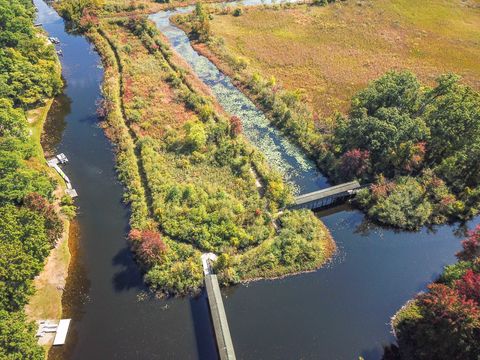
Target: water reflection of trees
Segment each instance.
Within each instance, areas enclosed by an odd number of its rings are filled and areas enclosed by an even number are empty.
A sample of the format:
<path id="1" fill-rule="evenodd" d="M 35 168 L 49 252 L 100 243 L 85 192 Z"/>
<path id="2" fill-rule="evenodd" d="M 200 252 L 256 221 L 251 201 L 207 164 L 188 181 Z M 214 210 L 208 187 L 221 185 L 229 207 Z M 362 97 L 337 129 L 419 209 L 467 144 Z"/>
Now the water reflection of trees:
<path id="1" fill-rule="evenodd" d="M 41 138 L 41 143 L 46 157 L 53 156 L 57 147 L 61 141 L 63 133 L 66 127 L 66 118 L 71 112 L 71 100 L 66 94 L 61 94 L 55 98 L 45 122 L 43 132 Z"/>

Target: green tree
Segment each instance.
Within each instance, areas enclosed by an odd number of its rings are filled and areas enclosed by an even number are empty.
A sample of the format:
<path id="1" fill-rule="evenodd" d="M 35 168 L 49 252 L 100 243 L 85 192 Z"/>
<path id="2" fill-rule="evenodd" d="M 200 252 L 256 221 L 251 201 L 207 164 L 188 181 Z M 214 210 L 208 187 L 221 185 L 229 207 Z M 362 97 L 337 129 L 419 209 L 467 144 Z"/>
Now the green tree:
<path id="1" fill-rule="evenodd" d="M 27 135 L 27 123 L 24 112 L 20 109 L 15 109 L 11 100 L 4 98 L 0 98 L 0 137 L 5 137 L 10 136 L 15 137 L 21 139 L 26 139 Z"/>
<path id="2" fill-rule="evenodd" d="M 9 313 L 4 310 L 0 310 L 0 358 L 6 360 L 43 360 L 45 357 L 44 350 L 37 344 L 37 340 L 34 335 L 34 325 L 27 322 L 24 312 L 17 312 Z"/>

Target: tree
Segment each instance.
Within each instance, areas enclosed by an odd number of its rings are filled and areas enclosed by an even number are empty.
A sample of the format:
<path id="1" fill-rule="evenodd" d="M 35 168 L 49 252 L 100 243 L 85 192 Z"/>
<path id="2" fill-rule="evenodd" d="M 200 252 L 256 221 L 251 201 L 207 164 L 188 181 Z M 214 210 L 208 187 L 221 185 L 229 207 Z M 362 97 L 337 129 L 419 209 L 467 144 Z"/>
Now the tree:
<path id="1" fill-rule="evenodd" d="M 207 137 L 205 130 L 205 126 L 197 120 L 198 121 L 188 121 L 185 125 L 186 134 L 185 139 L 185 144 L 192 152 L 198 150 L 202 148 L 206 145 Z"/>
<path id="2" fill-rule="evenodd" d="M 4 98 L 0 98 L 0 136 L 5 137 L 9 136 L 14 137 L 21 139 L 26 139 L 27 135 L 27 123 L 24 112 L 20 109 L 15 109 L 11 100 Z"/>
<path id="3" fill-rule="evenodd" d="M 339 166 L 340 176 L 345 179 L 360 178 L 368 172 L 370 165 L 370 154 L 368 150 L 353 149 L 348 151 L 342 155 Z"/>
<path id="4" fill-rule="evenodd" d="M 200 41 L 205 42 L 209 40 L 210 34 L 210 30 L 209 15 L 202 2 L 198 1 L 195 6 L 195 10 L 193 14 L 194 18 L 194 22 L 192 25 L 192 35 Z"/>
<path id="5" fill-rule="evenodd" d="M 477 303 L 477 307 L 480 306 L 480 273 L 475 273 L 472 269 L 468 269 L 467 271 L 461 279 L 455 282 L 455 287 L 459 294 L 467 299 L 473 300 Z"/>
<path id="6" fill-rule="evenodd" d="M 136 229 L 132 229 L 129 234 L 129 238 L 132 243 L 134 249 L 136 254 L 142 263 L 150 267 L 162 261 L 162 256 L 166 253 L 168 249 L 166 245 L 163 241 L 160 233 L 156 231 L 150 230 L 145 230 L 141 231 Z"/>
<path id="7" fill-rule="evenodd" d="M 413 305 L 408 305 L 416 311 L 409 310 L 410 314 L 402 317 L 396 325 L 396 331 L 401 352 L 406 358 L 450 360 L 477 359 L 480 355 L 480 310 L 476 302 L 466 298 L 455 290 L 442 284 L 431 284 L 427 293 L 419 295 Z"/>
<path id="8" fill-rule="evenodd" d="M 479 256 L 480 256 L 480 225 L 477 225 L 475 229 L 469 233 L 468 237 L 462 241 L 462 249 L 457 255 L 458 259 L 465 261 L 470 261 Z"/>
<path id="9" fill-rule="evenodd" d="M 37 193 L 30 193 L 25 197 L 24 202 L 25 207 L 40 214 L 44 219 L 46 232 L 48 237 L 53 244 L 58 239 L 59 239 L 63 232 L 63 222 L 59 217 L 53 205 L 48 202 L 44 197 Z"/>
<path id="10" fill-rule="evenodd" d="M 411 116 L 417 112 L 420 106 L 421 101 L 423 97 L 420 91 L 421 86 L 414 74 L 405 70 L 404 72 L 389 72 L 371 83 L 365 89 L 361 91 L 353 98 L 351 114 L 356 118 L 362 114 L 369 116 L 376 116 L 379 109 L 392 108 L 397 108 L 400 113 L 405 113 Z"/>
<path id="11" fill-rule="evenodd" d="M 23 312 L 17 312 L 9 313 L 4 310 L 0 310 L 0 358 L 7 360 L 43 360 L 45 357 L 44 350 L 38 345 L 37 340 L 34 335 L 34 325 L 28 322 Z"/>

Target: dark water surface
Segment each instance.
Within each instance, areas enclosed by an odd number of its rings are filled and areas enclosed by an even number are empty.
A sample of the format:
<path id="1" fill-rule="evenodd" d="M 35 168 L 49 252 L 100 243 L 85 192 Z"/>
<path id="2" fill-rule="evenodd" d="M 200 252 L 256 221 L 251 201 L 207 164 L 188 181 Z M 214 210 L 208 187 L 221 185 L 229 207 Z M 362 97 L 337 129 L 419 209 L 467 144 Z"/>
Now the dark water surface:
<path id="1" fill-rule="evenodd" d="M 100 96 L 100 87 L 103 74 L 98 56 L 84 37 L 71 35 L 65 33 L 63 20 L 40 0 L 34 0 L 39 12 L 39 20 L 50 35 L 61 40 L 63 74 L 66 84 L 65 94 L 58 98 L 50 114 L 46 128 L 55 130 L 53 136 L 43 137 L 47 147 L 66 154 L 70 162 L 64 169 L 79 194 L 76 203 L 79 208 L 77 220 L 79 229 L 77 265 L 70 274 L 64 299 L 65 316 L 73 319 L 66 345 L 52 350 L 52 358 L 79 359 L 196 359 L 200 353 L 205 358 L 214 358 L 216 354 L 208 314 L 206 299 L 202 297 L 195 299 L 185 298 L 171 301 L 139 300 L 144 290 L 141 275 L 127 247 L 125 235 L 128 230 L 128 210 L 122 203 L 122 187 L 117 180 L 114 170 L 114 156 L 112 147 L 98 126 L 95 103 Z"/>
<path id="2" fill-rule="evenodd" d="M 66 34 L 62 20 L 40 0 L 35 0 L 39 13 L 39 20 L 50 34 L 59 38 L 64 55 L 62 59 L 63 73 L 67 85 L 64 94 L 58 98 L 45 126 L 50 133 L 42 139 L 51 152 L 65 152 L 71 163 L 64 168 L 78 192 L 78 253 L 69 277 L 64 298 L 65 316 L 73 319 L 66 345 L 52 351 L 52 359 L 216 359 L 216 353 L 205 297 L 168 300 L 142 299 L 145 291 L 140 274 L 128 250 L 124 235 L 128 230 L 128 209 L 121 203 L 122 189 L 115 176 L 113 150 L 99 126 L 94 106 L 99 97 L 103 72 L 99 65 L 99 57 L 83 37 Z M 355 359 L 361 354 L 367 359 L 380 359 L 381 346 L 393 340 L 387 323 L 398 308 L 439 274 L 444 265 L 455 261 L 454 253 L 461 247 L 453 226 L 438 227 L 434 233 L 424 230 L 419 233 L 396 232 L 367 224 L 360 212 L 343 207 L 319 214 L 337 241 L 339 253 L 329 266 L 316 272 L 274 281 L 263 281 L 224 290 L 225 306 L 238 359 Z M 321 175 L 315 172 L 303 178 L 301 188 L 311 180 L 312 187 L 324 185 Z M 201 79 L 208 83 L 208 74 Z"/>

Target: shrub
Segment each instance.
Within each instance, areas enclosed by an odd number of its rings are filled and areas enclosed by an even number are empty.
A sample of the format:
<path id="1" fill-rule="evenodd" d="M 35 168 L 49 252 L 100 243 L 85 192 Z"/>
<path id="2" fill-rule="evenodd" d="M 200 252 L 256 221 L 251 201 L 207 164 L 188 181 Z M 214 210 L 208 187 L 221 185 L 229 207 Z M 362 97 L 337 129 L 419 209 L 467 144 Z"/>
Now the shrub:
<path id="1" fill-rule="evenodd" d="M 241 16 L 243 13 L 243 9 L 239 8 L 235 8 L 232 14 L 232 15 L 236 17 Z"/>
<path id="2" fill-rule="evenodd" d="M 230 119 L 230 130 L 232 137 L 235 137 L 242 133 L 243 129 L 242 123 L 239 117 L 235 116 L 231 116 Z"/>
<path id="3" fill-rule="evenodd" d="M 402 354 L 407 354 L 413 358 L 418 359 L 474 359 L 480 356 L 480 348 L 478 344 L 478 337 L 480 333 L 480 312 L 477 304 L 472 300 L 467 299 L 455 290 L 440 284 L 429 285 L 429 292 L 419 295 L 416 301 L 418 312 L 416 316 L 406 316 L 396 324 L 398 340 Z"/>
<path id="4" fill-rule="evenodd" d="M 474 259 L 480 255 L 480 225 L 477 226 L 473 231 L 469 233 L 469 235 L 466 239 L 462 241 L 462 249 L 458 254 L 457 252 L 457 256 L 460 260 L 469 261 Z"/>
<path id="5" fill-rule="evenodd" d="M 149 267 L 153 266 L 154 264 L 161 263 L 163 255 L 167 252 L 168 249 L 161 236 L 159 232 L 151 230 L 142 230 L 132 229 L 129 234 L 129 239 L 135 252 L 141 263 Z"/>

